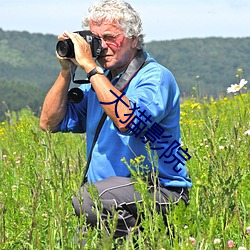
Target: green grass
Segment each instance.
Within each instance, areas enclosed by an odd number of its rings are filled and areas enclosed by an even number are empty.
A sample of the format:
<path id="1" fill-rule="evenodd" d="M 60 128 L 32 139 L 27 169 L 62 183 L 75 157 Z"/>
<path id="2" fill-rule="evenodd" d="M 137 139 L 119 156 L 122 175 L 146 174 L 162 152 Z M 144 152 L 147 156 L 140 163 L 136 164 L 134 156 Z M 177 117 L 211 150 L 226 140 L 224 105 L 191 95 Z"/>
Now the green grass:
<path id="1" fill-rule="evenodd" d="M 144 203 L 138 207 L 144 214 L 141 224 L 143 228 L 137 235 L 133 232 L 116 249 L 135 249 L 136 240 L 138 249 L 228 249 L 227 245 L 229 240 L 234 240 L 236 250 L 240 245 L 250 249 L 250 236 L 245 232 L 250 223 L 250 137 L 244 133 L 250 129 L 250 94 L 245 94 L 217 100 L 197 100 L 193 98 L 186 100 L 181 106 L 181 121 L 183 148 L 188 148 L 189 153 L 192 157 L 187 163 L 190 175 L 193 181 L 193 187 L 190 192 L 191 202 L 186 208 L 181 204 L 172 208 L 167 216 L 171 224 L 166 227 L 162 222 L 163 217 L 154 211 L 154 204 L 147 195 L 147 189 L 143 182 L 137 188 L 143 195 Z M 79 222 L 74 215 L 71 198 L 79 188 L 85 164 L 85 141 L 82 134 L 51 134 L 40 131 L 38 119 L 28 109 L 17 113 L 7 113 L 5 122 L 0 123 L 0 249 L 80 249 L 78 243 L 73 240 L 77 226 L 85 225 L 84 216 Z M 87 242 L 86 249 L 111 249 L 117 243 L 105 232 L 99 220 L 101 230 L 91 229 L 87 232 Z M 129 163 L 139 165 L 143 162 L 140 157 Z M 112 234 L 116 222 L 108 221 Z M 214 239 L 220 239 L 220 244 L 214 244 Z M 97 199 L 97 209 L 101 209 Z M 195 244 L 190 243 L 195 239 Z M 135 178 L 141 178 L 135 174 Z"/>

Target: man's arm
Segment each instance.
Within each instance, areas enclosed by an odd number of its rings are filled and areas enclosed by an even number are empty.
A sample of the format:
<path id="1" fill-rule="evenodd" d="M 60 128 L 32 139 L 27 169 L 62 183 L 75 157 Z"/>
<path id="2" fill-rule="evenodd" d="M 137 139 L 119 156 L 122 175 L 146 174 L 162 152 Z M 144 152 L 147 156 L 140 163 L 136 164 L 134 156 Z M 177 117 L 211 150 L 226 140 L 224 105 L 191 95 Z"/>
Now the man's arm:
<path id="1" fill-rule="evenodd" d="M 49 130 L 53 132 L 55 132 L 58 125 L 61 122 L 65 115 L 67 107 L 67 99 L 69 86 L 71 77 L 70 76 L 70 70 L 66 68 L 63 68 L 60 73 L 57 79 L 45 98 L 40 119 L 40 128 L 43 130 Z"/>

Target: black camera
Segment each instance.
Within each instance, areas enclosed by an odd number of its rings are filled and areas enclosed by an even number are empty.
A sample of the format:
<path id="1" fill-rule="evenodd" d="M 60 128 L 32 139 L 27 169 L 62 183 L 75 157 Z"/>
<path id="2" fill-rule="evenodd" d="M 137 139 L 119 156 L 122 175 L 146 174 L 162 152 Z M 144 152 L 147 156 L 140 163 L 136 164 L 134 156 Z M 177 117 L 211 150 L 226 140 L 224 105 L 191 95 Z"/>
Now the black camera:
<path id="1" fill-rule="evenodd" d="M 91 31 L 87 30 L 83 30 L 85 31 L 79 31 L 73 32 L 80 34 L 87 42 L 90 45 L 92 54 L 93 57 L 97 58 L 100 54 L 102 50 L 102 44 L 101 39 L 94 35 Z M 56 50 L 59 56 L 63 57 L 74 58 L 75 56 L 74 48 L 74 44 L 72 43 L 71 39 L 67 39 L 58 41 L 56 46 Z"/>

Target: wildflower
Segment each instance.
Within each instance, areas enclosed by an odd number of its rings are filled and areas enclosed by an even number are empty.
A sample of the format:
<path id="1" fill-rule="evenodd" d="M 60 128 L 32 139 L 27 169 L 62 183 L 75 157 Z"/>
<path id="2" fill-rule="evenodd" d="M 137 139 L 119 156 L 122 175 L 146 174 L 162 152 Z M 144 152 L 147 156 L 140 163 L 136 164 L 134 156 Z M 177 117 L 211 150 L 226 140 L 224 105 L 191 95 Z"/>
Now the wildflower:
<path id="1" fill-rule="evenodd" d="M 243 68 L 241 67 L 240 67 L 237 69 L 238 73 L 242 73 L 243 72 Z"/>
<path id="2" fill-rule="evenodd" d="M 20 209 L 20 213 L 23 214 L 25 210 L 24 207 L 21 207 Z"/>
<path id="3" fill-rule="evenodd" d="M 246 136 L 250 136 L 250 130 L 248 130 L 244 132 L 245 137 Z"/>
<path id="4" fill-rule="evenodd" d="M 48 220 L 48 214 L 47 213 L 43 213 L 42 216 L 45 222 L 46 221 Z"/>
<path id="5" fill-rule="evenodd" d="M 247 250 L 246 247 L 241 246 L 237 249 L 240 250 Z"/>
<path id="6" fill-rule="evenodd" d="M 140 159 L 141 158 L 137 157 L 136 156 L 135 161 L 137 164 L 140 164 Z"/>
<path id="7" fill-rule="evenodd" d="M 246 229 L 246 232 L 249 236 L 250 234 L 250 227 L 249 225 Z"/>
<path id="8" fill-rule="evenodd" d="M 135 161 L 132 159 L 130 159 L 130 163 L 131 165 L 135 165 Z"/>
<path id="9" fill-rule="evenodd" d="M 228 243 L 228 248 L 234 248 L 235 244 L 233 240 L 229 240 Z"/>
<path id="10" fill-rule="evenodd" d="M 241 79 L 240 83 L 238 84 L 231 84 L 231 87 L 227 88 L 227 93 L 234 93 L 240 91 L 245 85 L 248 81 L 244 80 L 246 79 Z"/>
<path id="11" fill-rule="evenodd" d="M 218 238 L 217 238 L 215 239 L 214 240 L 214 244 L 220 244 L 221 242 L 222 241 Z"/>
<path id="12" fill-rule="evenodd" d="M 199 180 L 197 180 L 196 183 L 196 185 L 201 185 L 203 183 Z"/>
<path id="13" fill-rule="evenodd" d="M 12 187 L 12 191 L 15 192 L 17 189 L 17 185 L 13 185 Z"/>
<path id="14" fill-rule="evenodd" d="M 189 239 L 192 245 L 195 245 L 196 243 L 196 239 L 192 237 L 189 238 Z"/>
<path id="15" fill-rule="evenodd" d="M 201 105 L 200 107 L 199 103 L 192 103 L 191 106 L 192 109 L 198 108 L 196 109 L 201 109 Z"/>
<path id="16" fill-rule="evenodd" d="M 219 146 L 219 150 L 224 150 L 224 146 L 220 145 L 222 146 Z"/>

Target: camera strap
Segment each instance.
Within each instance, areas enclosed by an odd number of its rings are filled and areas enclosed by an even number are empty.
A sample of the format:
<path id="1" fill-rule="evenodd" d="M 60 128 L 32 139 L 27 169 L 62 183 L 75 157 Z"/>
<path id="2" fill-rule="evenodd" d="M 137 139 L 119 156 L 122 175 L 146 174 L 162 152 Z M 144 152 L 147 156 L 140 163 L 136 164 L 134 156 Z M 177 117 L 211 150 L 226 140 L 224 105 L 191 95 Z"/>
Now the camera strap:
<path id="1" fill-rule="evenodd" d="M 136 57 L 132 60 L 128 67 L 122 75 L 118 81 L 115 86 L 118 90 L 122 92 L 129 84 L 130 82 L 139 70 L 148 64 L 151 61 L 146 61 L 146 56 L 143 51 L 144 50 L 139 50 Z M 83 186 L 87 181 L 87 174 L 89 167 L 90 162 L 92 157 L 92 153 L 96 142 L 100 133 L 102 127 L 105 121 L 107 116 L 105 112 L 104 112 L 98 124 L 92 144 L 84 172 L 83 178 L 81 186 Z"/>

